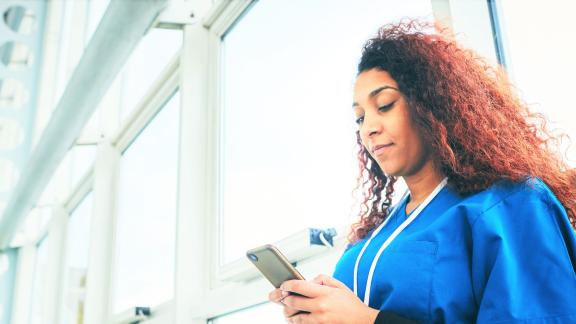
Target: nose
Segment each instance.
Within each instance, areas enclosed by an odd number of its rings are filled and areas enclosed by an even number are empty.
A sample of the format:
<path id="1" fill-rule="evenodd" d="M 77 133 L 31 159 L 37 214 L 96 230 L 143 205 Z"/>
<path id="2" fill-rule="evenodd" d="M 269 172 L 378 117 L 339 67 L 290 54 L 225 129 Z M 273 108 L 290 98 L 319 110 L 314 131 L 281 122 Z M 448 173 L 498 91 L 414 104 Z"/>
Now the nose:
<path id="1" fill-rule="evenodd" d="M 371 137 L 380 133 L 381 133 L 382 129 L 382 125 L 378 120 L 378 118 L 370 117 L 366 115 L 368 115 L 367 113 L 364 117 L 364 121 L 362 127 L 362 134 L 367 137 Z"/>

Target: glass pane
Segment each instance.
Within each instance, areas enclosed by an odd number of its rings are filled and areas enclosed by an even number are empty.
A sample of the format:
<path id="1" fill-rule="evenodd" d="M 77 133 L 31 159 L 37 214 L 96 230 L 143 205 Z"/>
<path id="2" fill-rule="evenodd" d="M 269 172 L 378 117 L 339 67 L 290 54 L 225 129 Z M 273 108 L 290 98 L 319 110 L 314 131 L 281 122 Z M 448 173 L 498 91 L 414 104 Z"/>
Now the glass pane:
<path id="1" fill-rule="evenodd" d="M 70 323 L 79 324 L 83 323 L 85 298 L 86 294 L 86 279 L 88 263 L 90 236 L 90 226 L 93 202 L 91 192 L 82 201 L 70 216 L 67 229 L 66 252 L 65 278 L 63 302 L 63 323 Z"/>
<path id="2" fill-rule="evenodd" d="M 64 1 L 61 22 L 60 38 L 58 48 L 58 59 L 56 76 L 55 95 L 53 98 L 54 102 L 52 103 L 55 105 L 59 102 L 60 98 L 63 93 L 68 82 L 73 68 L 69 56 L 71 48 L 70 49 L 71 44 L 70 40 L 72 29 L 72 25 L 73 13 L 75 5 L 73 1 Z"/>
<path id="3" fill-rule="evenodd" d="M 96 145 L 76 145 L 70 150 L 71 166 L 70 164 L 71 169 L 72 183 L 73 186 L 77 185 L 79 182 L 92 167 L 95 161 L 96 153 L 97 150 Z"/>
<path id="4" fill-rule="evenodd" d="M 172 298 L 173 294 L 176 210 L 177 196 L 178 143 L 179 117 L 179 96 L 177 92 L 123 155 L 119 180 L 119 192 L 116 249 L 115 290 L 113 296 L 113 311 L 116 313 L 135 306 L 154 306 Z"/>
<path id="5" fill-rule="evenodd" d="M 353 204 L 352 191 L 355 186 L 358 169 L 356 160 L 355 129 L 351 105 L 355 71 L 363 43 L 383 24 L 397 21 L 406 16 L 432 18 L 432 8 L 429 0 L 403 2 L 375 0 L 349 1 L 320 0 L 316 1 L 297 0 L 293 1 L 258 1 L 241 19 L 224 39 L 224 123 L 222 167 L 222 214 L 223 262 L 227 263 L 244 255 L 244 251 L 260 244 L 276 241 L 305 227 L 338 227 L 349 223 Z"/>
<path id="6" fill-rule="evenodd" d="M 576 1 L 553 0 L 545 3 L 537 0 L 525 1 L 501 1 L 504 39 L 508 55 L 507 62 L 514 82 L 521 92 L 521 97 L 535 109 L 547 115 L 553 122 L 550 126 L 568 134 L 573 142 L 568 153 L 569 162 L 572 167 L 576 167 L 576 104 L 572 97 L 574 86 L 573 76 L 576 75 L 576 48 L 573 41 L 566 41 L 574 38 L 574 28 L 566 28 L 565 21 L 571 21 L 573 14 L 576 10 Z M 534 17 L 538 18 L 538 23 L 534 24 Z"/>
<path id="7" fill-rule="evenodd" d="M 86 32 L 86 41 L 86 46 L 93 35 L 93 34 L 97 28 L 111 0 L 89 0 L 88 9 L 88 22 Z"/>
<path id="8" fill-rule="evenodd" d="M 210 320 L 210 324 L 243 324 L 247 323 L 258 324 L 285 323 L 286 321 L 283 316 L 281 308 L 277 305 L 272 303 L 267 303 L 256 306 L 219 317 Z"/>
<path id="9" fill-rule="evenodd" d="M 27 44 L 20 42 L 9 41 L 0 46 L 0 60 L 3 65 L 9 70 L 16 71 L 23 71 L 32 66 L 33 62 L 33 54 L 30 48 Z"/>
<path id="10" fill-rule="evenodd" d="M 74 145 L 67 153 L 63 160 L 60 163 L 57 169 L 53 174 L 42 194 L 39 203 L 41 205 L 45 204 L 47 205 L 54 204 L 57 200 L 70 195 L 72 190 L 78 185 L 80 181 L 93 166 L 95 161 L 97 148 L 96 145 Z"/>
<path id="11" fill-rule="evenodd" d="M 17 249 L 8 249 L 0 253 L 0 323 L 11 323 L 10 320 L 14 293 L 14 289 L 16 277 L 16 268 L 18 257 Z"/>
<path id="12" fill-rule="evenodd" d="M 10 30 L 19 34 L 24 35 L 30 35 L 35 31 L 36 27 L 36 16 L 34 12 L 28 8 L 19 5 L 15 5 L 8 8 L 3 12 L 3 21 Z M 20 4 L 26 4 L 24 1 Z"/>
<path id="13" fill-rule="evenodd" d="M 163 70 L 181 47 L 182 43 L 182 32 L 179 30 L 159 29 L 155 28 L 148 32 L 140 42 L 129 59 L 123 71 L 122 92 L 121 117 L 123 119 L 128 116 L 150 88 L 153 83 L 159 76 Z"/>
<path id="14" fill-rule="evenodd" d="M 44 295 L 44 286 L 46 272 L 44 271 L 47 267 L 48 261 L 47 239 L 45 237 L 38 245 L 37 250 L 35 268 L 34 272 L 31 314 L 30 323 L 33 324 L 44 324 L 45 320 L 42 313 L 43 309 Z"/>

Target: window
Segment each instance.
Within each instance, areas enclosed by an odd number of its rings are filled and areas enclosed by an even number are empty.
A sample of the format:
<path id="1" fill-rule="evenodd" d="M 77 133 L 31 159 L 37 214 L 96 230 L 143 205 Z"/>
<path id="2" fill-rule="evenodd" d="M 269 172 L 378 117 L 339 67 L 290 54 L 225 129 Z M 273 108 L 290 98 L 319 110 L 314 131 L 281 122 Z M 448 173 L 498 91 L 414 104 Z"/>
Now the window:
<path id="1" fill-rule="evenodd" d="M 70 1 L 62 3 L 63 8 L 61 24 L 62 24 L 60 35 L 59 51 L 56 76 L 56 81 L 54 101 L 54 105 L 57 105 L 65 89 L 72 71 L 73 66 L 71 66 L 70 59 L 71 45 L 72 47 L 71 38 L 73 14 L 75 3 Z"/>
<path id="2" fill-rule="evenodd" d="M 12 308 L 12 303 L 14 292 L 14 287 L 16 275 L 16 268 L 18 257 L 17 249 L 8 249 L 0 253 L 0 323 L 10 323 L 11 312 Z"/>
<path id="3" fill-rule="evenodd" d="M 88 4 L 88 22 L 86 30 L 86 46 L 89 42 L 89 41 L 93 35 L 99 24 L 111 0 L 90 0 Z"/>
<path id="4" fill-rule="evenodd" d="M 221 237 L 223 248 L 220 262 L 227 263 L 243 256 L 244 251 L 255 246 L 275 241 L 306 227 L 340 227 L 349 223 L 353 204 L 352 194 L 358 172 L 356 157 L 355 125 L 351 108 L 353 83 L 362 45 L 383 24 L 397 21 L 406 16 L 432 19 L 432 8 L 429 0 L 404 2 L 375 0 L 349 1 L 270 1 L 256 2 L 223 38 L 223 88 L 224 96 L 221 168 Z"/>
<path id="5" fill-rule="evenodd" d="M 119 179 L 119 192 L 116 246 L 116 265 L 114 277 L 113 312 L 117 313 L 136 306 L 154 306 L 171 299 L 173 294 L 176 212 L 177 195 L 179 110 L 180 102 L 177 92 L 123 154 Z"/>
<path id="6" fill-rule="evenodd" d="M 70 167 L 72 182 L 72 186 L 78 185 L 77 184 L 93 166 L 95 159 L 97 150 L 96 145 L 74 145 L 68 153 L 70 157 Z"/>
<path id="7" fill-rule="evenodd" d="M 34 279 L 32 297 L 32 302 L 30 324 L 45 324 L 43 313 L 44 293 L 44 285 L 46 273 L 45 269 L 47 268 L 48 260 L 48 241 L 46 237 L 44 237 L 37 246 L 36 260 L 34 274 Z"/>
<path id="8" fill-rule="evenodd" d="M 69 323 L 79 324 L 83 323 L 85 298 L 87 283 L 86 278 L 87 274 L 90 236 L 90 226 L 92 211 L 92 194 L 90 193 L 81 202 L 72 213 L 69 219 L 67 230 L 66 251 L 66 259 L 64 277 L 63 316 L 63 323 Z"/>
<path id="9" fill-rule="evenodd" d="M 179 30 L 175 30 L 152 28 L 142 39 L 131 55 L 123 70 L 121 114 L 122 119 L 128 116 L 147 92 L 151 86 L 180 48 L 182 44 L 182 32 Z"/>
<path id="10" fill-rule="evenodd" d="M 552 121 L 551 128 L 556 128 L 570 136 L 573 143 L 567 153 L 570 165 L 576 168 L 576 127 L 574 123 L 576 119 L 576 105 L 572 97 L 574 84 L 573 77 L 576 73 L 576 48 L 573 38 L 573 29 L 567 28 L 565 22 L 570 20 L 576 9 L 576 3 L 569 1 L 552 1 L 544 3 L 540 1 L 532 0 L 523 2 L 507 1 L 499 1 L 502 10 L 500 15 L 503 23 L 504 45 L 508 55 L 506 59 L 513 82 L 519 88 L 521 97 L 534 109 L 547 115 Z M 562 153 L 564 153 L 568 143 L 564 142 Z"/>

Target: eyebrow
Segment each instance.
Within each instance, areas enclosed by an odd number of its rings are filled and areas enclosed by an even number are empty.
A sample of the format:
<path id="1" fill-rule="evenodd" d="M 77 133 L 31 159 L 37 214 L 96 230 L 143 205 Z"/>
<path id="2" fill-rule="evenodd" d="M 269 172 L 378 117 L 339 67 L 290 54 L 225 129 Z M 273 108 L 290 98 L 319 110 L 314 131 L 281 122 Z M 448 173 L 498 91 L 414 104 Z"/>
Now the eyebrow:
<path id="1" fill-rule="evenodd" d="M 390 89 L 394 90 L 399 91 L 397 88 L 390 86 L 382 86 L 370 92 L 369 97 L 369 98 L 373 98 L 377 95 L 382 91 L 385 90 Z M 354 107 L 358 106 L 358 104 L 357 102 L 353 102 L 352 107 Z"/>

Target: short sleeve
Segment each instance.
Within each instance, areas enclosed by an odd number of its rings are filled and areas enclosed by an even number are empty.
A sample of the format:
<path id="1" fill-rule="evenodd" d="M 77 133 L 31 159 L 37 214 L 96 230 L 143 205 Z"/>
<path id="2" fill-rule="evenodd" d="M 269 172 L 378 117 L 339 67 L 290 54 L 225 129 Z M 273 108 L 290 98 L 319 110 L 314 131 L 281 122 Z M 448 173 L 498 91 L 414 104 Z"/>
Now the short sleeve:
<path id="1" fill-rule="evenodd" d="M 576 240 L 565 210 L 552 193 L 543 183 L 539 182 L 534 188 L 529 185 L 511 194 L 485 210 L 477 217 L 472 226 L 473 243 L 472 250 L 472 282 L 478 310 L 477 323 L 576 323 Z"/>

